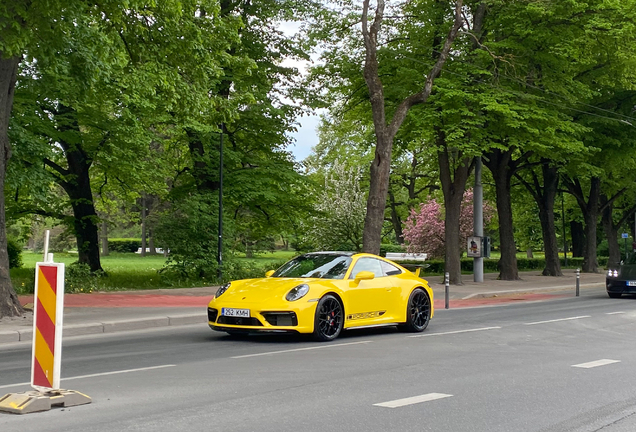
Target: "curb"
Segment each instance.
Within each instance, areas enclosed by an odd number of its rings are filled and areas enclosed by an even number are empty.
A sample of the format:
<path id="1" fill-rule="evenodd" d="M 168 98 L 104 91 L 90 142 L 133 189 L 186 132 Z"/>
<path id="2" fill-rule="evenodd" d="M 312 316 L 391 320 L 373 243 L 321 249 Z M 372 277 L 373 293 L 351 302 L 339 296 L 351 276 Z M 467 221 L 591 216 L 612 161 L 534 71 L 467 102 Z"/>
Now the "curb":
<path id="1" fill-rule="evenodd" d="M 95 334 L 114 333 L 118 332 L 162 327 L 200 324 L 204 324 L 208 323 L 206 314 L 196 313 L 198 314 L 188 314 L 165 316 L 159 316 L 124 320 L 97 322 L 91 322 L 79 324 L 63 325 L 63 336 L 77 336 Z M 25 327 L 23 329 L 0 331 L 0 344 L 30 341 L 33 339 L 33 330 L 32 326 Z"/>
<path id="2" fill-rule="evenodd" d="M 512 290 L 494 291 L 492 292 L 476 293 L 460 298 L 464 300 L 479 298 L 486 298 L 495 297 L 501 295 L 519 294 L 528 293 L 560 291 L 564 291 L 569 290 L 574 291 L 575 287 L 571 285 L 564 285 L 560 286 L 556 286 L 540 288 L 533 288 Z M 580 284 L 579 288 L 592 288 L 605 287 L 605 282 L 598 282 L 596 283 Z"/>

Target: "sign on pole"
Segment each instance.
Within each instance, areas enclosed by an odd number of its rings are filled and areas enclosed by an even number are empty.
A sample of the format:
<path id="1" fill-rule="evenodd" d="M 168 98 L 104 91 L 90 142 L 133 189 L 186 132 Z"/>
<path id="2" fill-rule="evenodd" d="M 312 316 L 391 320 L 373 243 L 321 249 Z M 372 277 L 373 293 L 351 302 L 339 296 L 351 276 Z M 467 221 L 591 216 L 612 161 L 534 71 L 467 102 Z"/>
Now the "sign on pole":
<path id="1" fill-rule="evenodd" d="M 33 341 L 31 379 L 31 386 L 36 389 L 59 389 L 61 364 L 63 312 L 64 298 L 64 263 L 36 263 L 34 320 L 33 325 Z"/>

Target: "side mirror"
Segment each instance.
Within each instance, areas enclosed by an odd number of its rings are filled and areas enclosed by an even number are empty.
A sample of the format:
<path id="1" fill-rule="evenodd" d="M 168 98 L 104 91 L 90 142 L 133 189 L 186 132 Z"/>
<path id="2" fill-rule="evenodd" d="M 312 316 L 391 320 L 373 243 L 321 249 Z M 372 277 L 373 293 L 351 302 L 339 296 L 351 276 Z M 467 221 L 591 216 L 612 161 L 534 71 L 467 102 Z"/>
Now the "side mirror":
<path id="1" fill-rule="evenodd" d="M 375 274 L 373 272 L 367 271 L 361 271 L 355 275 L 355 282 L 359 282 L 363 280 L 370 280 L 375 278 Z"/>
<path id="2" fill-rule="evenodd" d="M 270 270 L 265 273 L 265 277 L 268 278 L 272 276 L 275 272 L 275 270 Z"/>

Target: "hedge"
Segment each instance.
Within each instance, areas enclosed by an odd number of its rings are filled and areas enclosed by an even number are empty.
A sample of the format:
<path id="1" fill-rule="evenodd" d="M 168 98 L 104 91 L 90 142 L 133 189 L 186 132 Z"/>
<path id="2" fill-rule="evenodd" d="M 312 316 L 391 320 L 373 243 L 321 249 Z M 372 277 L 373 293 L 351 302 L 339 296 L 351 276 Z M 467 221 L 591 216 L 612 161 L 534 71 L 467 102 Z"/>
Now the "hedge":
<path id="1" fill-rule="evenodd" d="M 519 271 L 536 270 L 542 270 L 545 266 L 545 258 L 517 258 L 517 267 Z M 427 273 L 434 273 L 443 274 L 445 271 L 445 260 L 426 260 L 425 263 L 429 265 L 424 271 Z M 498 272 L 498 260 L 494 259 L 483 259 L 484 271 Z M 473 272 L 473 258 L 461 258 L 461 271 Z M 568 258 L 568 268 L 581 268 L 583 263 L 583 257 L 578 257 L 574 258 Z M 400 264 L 413 265 L 422 265 L 422 261 L 406 260 L 397 262 Z M 597 257 L 599 267 L 604 267 L 607 265 L 608 257 Z M 564 267 L 564 259 L 561 257 L 561 266 Z"/>
<path id="2" fill-rule="evenodd" d="M 11 239 L 7 239 L 7 248 L 9 260 L 9 268 L 19 268 L 23 265 L 21 253 L 22 253 L 22 248 L 19 243 Z"/>
<path id="3" fill-rule="evenodd" d="M 141 238 L 113 238 L 108 240 L 109 251 L 120 252 L 137 252 L 138 249 L 141 248 Z"/>

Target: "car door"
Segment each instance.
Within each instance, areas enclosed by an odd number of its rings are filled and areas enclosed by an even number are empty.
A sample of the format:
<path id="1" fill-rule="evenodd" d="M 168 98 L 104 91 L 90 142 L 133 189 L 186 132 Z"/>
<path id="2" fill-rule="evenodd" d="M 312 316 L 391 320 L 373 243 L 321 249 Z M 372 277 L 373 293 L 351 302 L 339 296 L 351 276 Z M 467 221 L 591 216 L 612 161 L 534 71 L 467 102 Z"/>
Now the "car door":
<path id="1" fill-rule="evenodd" d="M 349 279 L 349 284 L 346 291 L 347 305 L 345 325 L 351 327 L 375 324 L 381 323 L 387 321 L 388 316 L 387 309 L 390 303 L 390 294 L 392 287 L 387 284 L 389 278 L 385 277 L 381 262 L 382 261 L 371 257 L 361 257 L 354 264 Z M 367 280 L 356 280 L 355 277 L 362 271 L 374 273 L 374 278 Z"/>

